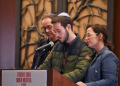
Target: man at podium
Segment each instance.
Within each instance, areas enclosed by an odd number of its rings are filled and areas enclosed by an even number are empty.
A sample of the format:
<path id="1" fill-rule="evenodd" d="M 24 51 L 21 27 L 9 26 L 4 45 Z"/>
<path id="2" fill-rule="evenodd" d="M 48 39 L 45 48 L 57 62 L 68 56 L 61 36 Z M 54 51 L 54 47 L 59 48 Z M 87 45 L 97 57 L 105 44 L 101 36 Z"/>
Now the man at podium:
<path id="1" fill-rule="evenodd" d="M 48 38 L 48 39 L 42 42 L 38 45 L 38 48 L 46 44 L 50 43 L 50 41 L 54 42 L 54 45 L 58 40 L 58 39 L 54 31 L 53 32 L 53 28 L 51 22 L 54 17 L 56 16 L 58 16 L 52 13 L 50 14 L 46 14 L 42 19 L 42 29 L 44 33 Z M 49 46 L 38 50 L 37 50 L 34 56 L 33 61 L 31 68 L 31 69 L 35 69 L 41 65 L 46 58 L 52 49 L 54 47 L 52 46 L 53 47 Z"/>
<path id="2" fill-rule="evenodd" d="M 63 12 L 64 13 L 61 13 L 56 17 L 52 20 L 53 28 L 56 33 L 57 36 L 59 40 L 55 45 L 52 50 L 51 52 L 45 60 L 38 68 L 39 69 L 45 69 L 52 68 L 59 72 L 72 81 L 76 83 L 77 82 L 82 80 L 83 79 L 89 65 L 92 60 L 93 51 L 89 48 L 85 42 L 81 40 L 79 34 L 73 32 L 73 28 L 72 21 L 69 15 L 68 14 Z"/>

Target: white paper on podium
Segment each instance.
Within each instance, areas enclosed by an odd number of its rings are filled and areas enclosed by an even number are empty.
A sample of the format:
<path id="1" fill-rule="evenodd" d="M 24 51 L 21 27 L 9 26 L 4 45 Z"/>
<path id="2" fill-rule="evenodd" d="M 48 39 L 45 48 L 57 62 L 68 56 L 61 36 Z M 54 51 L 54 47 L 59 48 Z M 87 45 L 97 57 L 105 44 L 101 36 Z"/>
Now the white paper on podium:
<path id="1" fill-rule="evenodd" d="M 47 86 L 47 70 L 2 70 L 2 86 Z"/>

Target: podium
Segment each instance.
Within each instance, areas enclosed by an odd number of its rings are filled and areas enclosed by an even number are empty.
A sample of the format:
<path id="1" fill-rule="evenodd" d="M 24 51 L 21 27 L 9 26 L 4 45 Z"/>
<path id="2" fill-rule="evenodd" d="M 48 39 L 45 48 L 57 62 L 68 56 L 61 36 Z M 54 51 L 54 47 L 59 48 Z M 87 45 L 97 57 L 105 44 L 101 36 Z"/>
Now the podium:
<path id="1" fill-rule="evenodd" d="M 20 70 L 14 69 L 0 69 L 0 86 L 77 86 L 74 82 L 70 80 L 55 70 L 53 69 L 48 69 L 40 70 L 42 69 L 32 70 L 28 70 L 24 69 Z"/>

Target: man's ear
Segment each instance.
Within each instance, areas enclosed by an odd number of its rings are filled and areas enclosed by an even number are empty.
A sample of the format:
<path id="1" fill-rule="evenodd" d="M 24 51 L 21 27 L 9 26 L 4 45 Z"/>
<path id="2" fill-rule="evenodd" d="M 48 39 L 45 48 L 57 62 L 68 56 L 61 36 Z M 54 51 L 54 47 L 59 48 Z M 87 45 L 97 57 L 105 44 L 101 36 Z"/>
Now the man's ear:
<path id="1" fill-rule="evenodd" d="M 69 24 L 67 24 L 66 28 L 69 32 L 71 29 L 71 25 Z"/>

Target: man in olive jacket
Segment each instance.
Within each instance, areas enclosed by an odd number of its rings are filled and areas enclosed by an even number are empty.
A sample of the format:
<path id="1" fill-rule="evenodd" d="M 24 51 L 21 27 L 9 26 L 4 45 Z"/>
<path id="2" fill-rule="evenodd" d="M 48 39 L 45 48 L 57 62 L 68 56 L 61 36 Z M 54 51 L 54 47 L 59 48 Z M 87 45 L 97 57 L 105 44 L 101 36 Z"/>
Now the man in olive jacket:
<path id="1" fill-rule="evenodd" d="M 60 13 L 57 17 L 52 20 L 53 26 L 54 31 L 55 29 L 56 34 L 59 39 L 60 40 L 56 43 L 51 52 L 45 60 L 42 65 L 39 66 L 38 69 L 45 69 L 52 68 L 59 72 L 69 79 L 76 83 L 77 82 L 82 80 L 86 72 L 89 65 L 92 60 L 93 51 L 87 46 L 85 42 L 80 39 L 79 34 L 74 34 L 72 30 L 72 21 L 70 17 L 67 13 Z"/>

